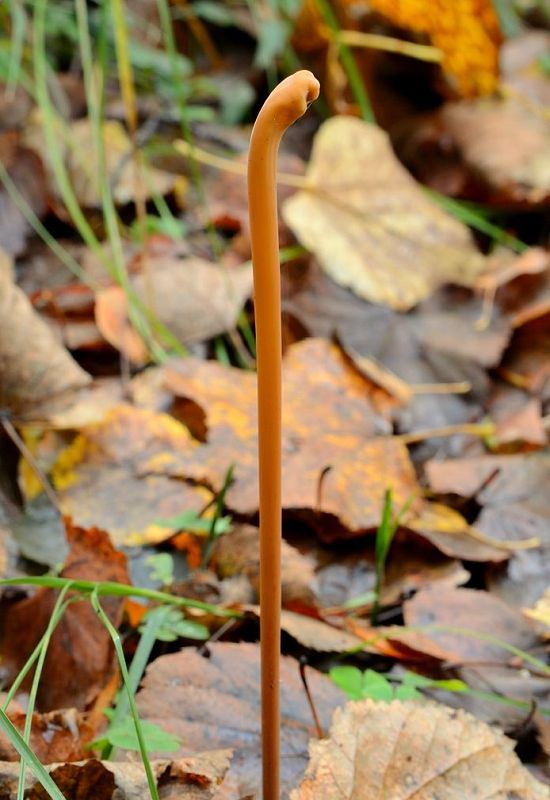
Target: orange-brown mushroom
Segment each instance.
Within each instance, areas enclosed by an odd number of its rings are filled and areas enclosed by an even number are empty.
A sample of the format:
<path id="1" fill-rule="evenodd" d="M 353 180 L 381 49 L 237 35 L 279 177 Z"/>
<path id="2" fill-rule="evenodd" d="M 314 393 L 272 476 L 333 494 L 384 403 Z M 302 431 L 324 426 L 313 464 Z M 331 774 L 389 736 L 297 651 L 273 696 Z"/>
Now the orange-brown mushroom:
<path id="1" fill-rule="evenodd" d="M 263 800 L 279 800 L 280 790 L 279 764 L 280 758 L 280 734 L 279 683 L 281 590 L 280 569 L 281 537 L 281 362 L 282 356 L 281 333 L 280 280 L 276 182 L 277 155 L 281 138 L 288 127 L 304 114 L 309 104 L 319 96 L 319 83 L 311 72 L 302 70 L 286 78 L 272 91 L 260 111 L 252 132 L 248 163 L 248 192 L 252 254 L 254 278 L 257 355 L 260 510 L 260 603 Z"/>

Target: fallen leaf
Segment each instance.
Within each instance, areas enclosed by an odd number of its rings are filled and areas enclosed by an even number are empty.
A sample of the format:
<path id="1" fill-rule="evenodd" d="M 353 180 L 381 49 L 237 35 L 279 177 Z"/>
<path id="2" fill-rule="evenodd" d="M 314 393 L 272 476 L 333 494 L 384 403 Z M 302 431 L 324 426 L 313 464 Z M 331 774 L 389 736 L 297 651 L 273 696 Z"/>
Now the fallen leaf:
<path id="1" fill-rule="evenodd" d="M 450 4 L 442 0 L 437 0 L 429 5 L 423 0 L 407 0 L 403 2 L 396 0 L 371 0 L 370 5 L 399 27 L 428 35 L 434 46 L 442 51 L 442 66 L 452 86 L 463 96 L 470 96 L 491 94 L 495 90 L 498 77 L 498 57 L 502 36 L 497 15 L 490 0 L 466 0 L 458 4 Z"/>
<path id="2" fill-rule="evenodd" d="M 437 587 L 420 591 L 403 605 L 405 625 L 414 630 L 406 630 L 400 633 L 396 627 L 396 640 L 436 658 L 441 658 L 443 653 L 446 660 L 464 663 L 484 661 L 496 663 L 506 663 L 510 658 L 510 652 L 501 643 L 526 651 L 536 644 L 537 637 L 520 613 L 487 592 L 468 589 L 442 588 Z"/>
<path id="3" fill-rule="evenodd" d="M 149 794 L 147 777 L 142 763 L 120 762 L 101 762 L 95 759 L 83 762 L 59 765 L 46 763 L 46 769 L 68 800 L 80 800 L 93 797 L 93 800 L 139 800 Z M 151 761 L 151 767 L 161 797 L 165 800 L 211 800 L 222 781 L 229 764 L 231 753 L 230 749 L 195 754 L 191 757 L 173 761 L 163 760 Z M 0 761 L 0 791 L 4 800 L 16 800 L 19 771 L 19 765 Z M 46 800 L 49 796 L 34 777 L 31 771 L 27 769 L 25 797 L 31 800 Z"/>
<path id="4" fill-rule="evenodd" d="M 80 368 L 35 311 L 24 294 L 13 282 L 11 260 L 0 250 L 0 317 L 2 321 L 2 334 L 0 338 L 0 407 L 9 409 L 13 414 L 30 418 L 40 418 L 54 410 L 61 410 L 73 400 L 75 391 L 91 382 L 90 376 Z"/>
<path id="5" fill-rule="evenodd" d="M 547 30 L 540 28 L 528 28 L 507 39 L 502 48 L 500 61 L 501 67 L 502 82 L 506 90 L 511 88 L 514 93 L 522 99 L 542 107 L 550 105 L 550 89 L 547 75 L 544 70 L 543 59 L 550 48 L 550 36 Z"/>
<path id="6" fill-rule="evenodd" d="M 134 147 L 123 125 L 118 120 L 103 120 L 101 128 L 105 158 L 105 166 L 114 200 L 117 204 L 122 205 L 132 202 L 140 192 L 145 199 L 155 194 L 168 194 L 174 187 L 179 177 L 142 163 L 138 169 L 134 155 Z M 96 147 L 94 127 L 90 118 L 86 117 L 66 123 L 66 130 L 59 129 L 59 146 L 65 162 L 70 183 L 80 205 L 89 208 L 102 207 L 100 156 Z M 39 114 L 35 111 L 25 131 L 25 141 L 43 156 L 44 163 L 49 165 L 50 159 Z M 56 188 L 56 181 L 52 180 L 52 187 Z"/>
<path id="7" fill-rule="evenodd" d="M 162 542 L 176 532 L 175 527 L 159 523 L 187 510 L 200 511 L 211 496 L 205 489 L 194 487 L 161 474 L 139 475 L 139 465 L 143 459 L 168 457 L 171 452 L 186 451 L 191 458 L 196 445 L 184 427 L 171 416 L 119 405 L 107 413 L 102 421 L 84 428 L 68 448 L 60 453 L 52 470 L 52 477 L 62 511 L 82 526 L 97 526 L 108 530 L 115 544 L 131 545 Z"/>
<path id="8" fill-rule="evenodd" d="M 445 505 L 433 503 L 425 503 L 417 516 L 407 521 L 407 527 L 418 532 L 422 537 L 427 539 L 442 552 L 451 557 L 468 561 L 481 562 L 488 561 L 497 562 L 506 561 L 510 556 L 509 550 L 499 545 L 499 541 L 483 534 L 468 524 L 464 517 L 457 511 Z"/>
<path id="9" fill-rule="evenodd" d="M 303 245 L 315 254 L 324 270 L 339 284 L 350 288 L 362 298 L 401 310 L 409 309 L 446 282 L 470 286 L 484 266 L 484 259 L 475 247 L 468 229 L 446 213 L 426 196 L 394 156 L 386 133 L 372 124 L 350 117 L 335 117 L 323 123 L 316 136 L 306 177 L 307 189 L 301 190 L 286 202 L 283 208 L 285 220 Z"/>
<path id="10" fill-rule="evenodd" d="M 71 604 L 63 616 L 51 638 L 42 673 L 38 694 L 38 708 L 42 711 L 73 707 L 84 709 L 91 703 L 103 685 L 108 682 L 115 668 L 114 652 L 111 638 L 88 601 L 84 600 Z M 55 604 L 56 594 L 53 590 L 42 588 L 26 599 L 3 597 L 0 618 L 0 649 L 5 680 L 10 683 L 19 672 L 43 635 Z M 79 580 L 115 581 L 121 583 L 129 583 L 125 556 L 114 549 L 107 534 L 97 529 L 87 530 L 74 526 L 67 520 L 67 535 L 71 548 L 62 573 L 63 577 Z M 112 623 L 117 625 L 122 612 L 122 598 L 111 597 L 102 599 L 102 604 Z"/>
<path id="11" fill-rule="evenodd" d="M 538 546 L 516 550 L 512 553 L 505 572 L 496 571 L 489 576 L 491 590 L 496 592 L 508 602 L 519 608 L 536 601 L 545 590 L 550 580 L 550 538 L 548 520 L 550 516 L 550 504 L 547 489 L 550 472 L 550 459 L 547 452 L 501 456 L 484 456 L 475 458 L 428 462 L 425 467 L 430 489 L 438 493 L 454 493 L 464 497 L 474 497 L 482 509 L 475 523 L 475 528 L 492 539 L 504 542 L 538 542 Z"/>
<path id="12" fill-rule="evenodd" d="M 18 136 L 13 130 L 0 134 L 0 162 L 19 193 L 35 215 L 41 218 L 45 213 L 48 206 L 47 185 L 45 171 L 41 160 L 37 153 L 21 144 Z M 21 255 L 24 250 L 27 238 L 32 232 L 32 228 L 17 204 L 8 191 L 2 181 L 0 192 L 0 248 L 13 256 Z M 3 100 L 8 92 L 3 88 L 0 92 Z M 5 119 L 0 110 L 0 118 Z"/>
<path id="13" fill-rule="evenodd" d="M 541 394 L 550 380 L 550 360 L 547 355 L 550 350 L 550 311 L 528 322 L 515 331 L 512 341 L 499 370 L 501 375 L 513 385 L 526 390 L 534 394 Z"/>
<path id="14" fill-rule="evenodd" d="M 186 650 L 158 658 L 148 668 L 136 701 L 142 718 L 160 724 L 165 730 L 178 736 L 182 742 L 181 755 L 202 749 L 205 742 L 210 747 L 235 749 L 228 777 L 235 776 L 239 787 L 239 796 L 260 793 L 261 778 L 260 753 L 260 677 L 259 646 L 251 644 L 218 644 L 208 645 L 209 657 L 204 657 L 195 651 Z M 281 797 L 287 798 L 289 791 L 300 779 L 307 760 L 307 743 L 315 732 L 315 726 L 300 677 L 298 661 L 282 656 L 281 661 Z M 311 668 L 308 672 L 308 683 L 322 725 L 327 727 L 332 712 L 343 700 L 343 695 L 329 679 Z"/>
<path id="15" fill-rule="evenodd" d="M 281 613 L 281 626 L 283 631 L 288 634 L 304 647 L 320 652 L 333 652 L 342 653 L 362 649 L 362 640 L 343 629 L 334 626 L 322 620 L 283 609 Z M 260 606 L 250 606 L 246 609 L 259 619 L 260 613 Z"/>
<path id="16" fill-rule="evenodd" d="M 482 416 L 483 410 L 480 402 L 489 389 L 485 368 L 498 365 L 511 335 L 509 323 L 498 313 L 494 314 L 488 327 L 482 332 L 475 327 L 482 314 L 482 305 L 479 300 L 463 293 L 441 290 L 412 312 L 405 315 L 364 302 L 336 284 L 313 263 L 296 290 L 290 292 L 282 307 L 299 321 L 310 335 L 329 337 L 336 333 L 344 349 L 361 369 L 363 356 L 388 371 L 407 386 L 412 397 L 401 406 L 392 409 L 401 431 L 412 432 L 466 422 Z M 384 382 L 385 389 L 391 392 L 391 386 Z M 370 373 L 371 379 L 376 382 L 376 376 Z M 438 439 L 438 449 L 443 445 Z"/>
<path id="17" fill-rule="evenodd" d="M 75 761 L 87 758 L 89 754 L 88 746 L 93 739 L 95 732 L 84 715 L 73 709 L 65 709 L 48 712 L 44 714 L 34 713 L 33 718 L 29 744 L 33 752 L 42 763 L 50 763 L 66 761 Z M 20 761 L 20 756 L 4 734 L 0 733 L 0 761 Z M 23 711 L 14 711 L 8 710 L 8 717 L 22 736 L 27 714 Z M 0 793 L 2 788 L 0 779 Z"/>
<path id="18" fill-rule="evenodd" d="M 335 346 L 321 340 L 307 340 L 287 349 L 283 368 L 283 508 L 304 517 L 327 540 L 377 528 L 387 487 L 392 485 L 396 506 L 403 505 L 418 489 L 406 446 L 392 438 L 368 438 L 374 431 L 387 428 L 387 424 L 374 415 L 368 401 L 369 385 L 346 360 Z M 143 459 L 140 469 L 142 475 L 159 474 L 197 481 L 216 491 L 221 488 L 229 465 L 235 464 L 234 480 L 225 497 L 228 509 L 243 515 L 255 515 L 258 507 L 257 462 L 256 379 L 253 374 L 215 363 L 189 359 L 174 361 L 166 371 L 165 386 L 188 402 L 178 415 L 204 443 L 191 449 L 182 446 Z"/>
<path id="19" fill-rule="evenodd" d="M 158 319 L 182 344 L 187 345 L 206 340 L 234 328 L 239 314 L 252 289 L 252 272 L 250 266 L 234 269 L 224 268 L 199 258 L 176 259 L 172 258 L 149 258 L 144 268 L 151 271 L 132 278 L 131 285 L 139 298 L 154 309 Z M 132 362 L 142 364 L 146 361 L 147 351 L 138 334 L 132 329 L 129 320 L 127 295 L 121 287 L 115 286 L 101 290 L 96 296 L 96 321 L 99 329 L 108 342 L 122 352 L 126 353 Z"/>
<path id="20" fill-rule="evenodd" d="M 533 608 L 524 609 L 524 613 L 530 618 L 540 623 L 548 629 L 547 633 L 545 634 L 546 638 L 550 638 L 550 587 L 545 592 L 542 597 L 539 598 Z"/>
<path id="21" fill-rule="evenodd" d="M 259 530 L 249 525 L 239 525 L 218 540 L 213 556 L 212 564 L 220 577 L 227 578 L 236 575 L 246 576 L 255 591 L 257 600 L 259 593 L 259 576 L 260 572 L 259 553 Z M 291 606 L 294 602 L 305 606 L 316 607 L 316 594 L 315 560 L 289 544 L 283 539 L 281 546 L 282 606 Z"/>
<path id="22" fill-rule="evenodd" d="M 491 449 L 495 452 L 510 452 L 540 448 L 548 442 L 548 436 L 543 417 L 542 403 L 540 398 L 530 396 L 525 392 L 505 384 L 501 387 L 497 387 L 489 401 L 488 412 L 495 425 L 494 434 L 491 438 Z"/>
<path id="23" fill-rule="evenodd" d="M 509 100 L 484 99 L 445 105 L 440 113 L 445 134 L 455 146 L 474 175 L 491 189 L 491 203 L 521 203 L 535 206 L 547 202 L 550 197 L 550 126 L 543 116 L 532 111 L 519 101 Z"/>
<path id="24" fill-rule="evenodd" d="M 400 798 L 413 800 L 429 800 L 436 797 L 445 800 L 507 800 L 547 800 L 550 796 L 549 789 L 531 777 L 514 752 L 514 742 L 495 729 L 477 720 L 468 713 L 432 703 L 402 702 L 380 703 L 366 700 L 346 705 L 335 713 L 329 738 L 310 744 L 311 759 L 305 778 L 300 787 L 291 793 L 291 800 L 310 800 L 321 797 L 325 800 L 389 800 Z"/>
<path id="25" fill-rule="evenodd" d="M 386 566 L 381 598 L 381 604 L 386 605 L 400 603 L 404 597 L 427 586 L 457 586 L 469 580 L 469 574 L 459 562 L 442 555 L 442 549 L 410 530 L 400 529 L 395 534 Z M 319 564 L 316 570 L 319 600 L 318 605 L 322 615 L 341 613 L 359 598 L 364 598 L 360 605 L 364 609 L 373 608 L 375 581 L 375 559 L 372 550 L 367 548 L 364 541 L 357 540 L 349 543 L 344 551 L 340 542 L 337 553 L 333 548 L 317 547 Z"/>

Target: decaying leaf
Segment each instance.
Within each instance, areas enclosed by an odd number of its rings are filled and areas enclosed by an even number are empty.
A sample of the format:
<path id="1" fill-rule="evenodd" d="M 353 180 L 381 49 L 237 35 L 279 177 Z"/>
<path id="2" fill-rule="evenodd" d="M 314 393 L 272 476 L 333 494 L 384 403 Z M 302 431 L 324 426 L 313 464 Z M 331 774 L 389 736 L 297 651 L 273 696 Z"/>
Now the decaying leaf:
<path id="1" fill-rule="evenodd" d="M 53 482 L 59 493 L 60 508 L 80 525 L 101 527 L 109 532 L 115 543 L 133 545 L 146 542 L 155 543 L 166 539 L 175 532 L 175 527 L 159 523 L 187 510 L 199 511 L 211 497 L 207 491 L 159 474 L 139 475 L 139 466 L 143 459 L 154 457 L 168 457 L 168 453 L 181 450 L 192 453 L 197 447 L 187 431 L 178 421 L 169 416 L 127 406 L 118 406 L 111 410 L 102 421 L 86 427 L 66 450 L 61 452 L 53 468 Z"/>
<path id="2" fill-rule="evenodd" d="M 362 640 L 341 628 L 337 628 L 322 620 L 283 609 L 281 613 L 281 626 L 283 631 L 288 634 L 303 646 L 319 652 L 335 652 L 342 653 L 362 649 Z M 260 606 L 248 606 L 247 610 L 259 618 Z"/>
<path id="3" fill-rule="evenodd" d="M 233 269 L 225 269 L 210 262 L 197 258 L 178 259 L 172 258 L 149 258 L 146 269 L 150 270 L 149 278 L 144 274 L 131 279 L 132 287 L 146 306 L 150 306 L 155 310 L 157 317 L 182 344 L 188 345 L 205 340 L 234 328 L 239 314 L 252 289 L 252 272 L 250 266 Z M 98 328 L 110 344 L 128 355 L 131 361 L 139 364 L 145 361 L 147 352 L 139 336 L 130 326 L 128 319 L 128 297 L 121 287 L 115 286 L 101 290 L 96 296 L 95 314 Z"/>
<path id="4" fill-rule="evenodd" d="M 153 193 L 165 194 L 172 190 L 177 180 L 177 176 L 142 164 L 137 168 L 132 143 L 122 124 L 115 120 L 103 120 L 102 133 L 105 156 L 105 168 L 115 202 L 121 205 L 134 201 L 140 194 L 146 199 Z M 65 132 L 59 127 L 59 146 L 64 158 L 72 187 L 80 204 L 89 208 L 100 207 L 102 203 L 100 157 L 95 144 L 94 126 L 88 117 L 69 122 Z M 32 124 L 26 127 L 25 139 L 43 158 L 46 165 L 50 160 L 38 114 L 34 112 Z"/>
<path id="5" fill-rule="evenodd" d="M 546 634 L 546 638 L 550 638 L 550 588 L 548 588 L 542 597 L 538 600 L 533 608 L 525 609 L 524 612 L 527 616 L 545 626 L 548 630 Z"/>
<path id="6" fill-rule="evenodd" d="M 241 525 L 235 527 L 231 532 L 218 540 L 213 557 L 213 564 L 218 574 L 224 578 L 235 576 L 246 576 L 255 591 L 257 600 L 259 592 L 259 530 L 249 525 Z M 316 590 L 315 563 L 314 559 L 304 554 L 283 540 L 281 546 L 282 603 L 284 607 L 296 603 L 312 607 L 316 605 Z"/>
<path id="7" fill-rule="evenodd" d="M 550 473 L 550 458 L 546 452 L 503 456 L 483 456 L 474 458 L 450 460 L 445 462 L 433 460 L 426 464 L 426 472 L 431 490 L 441 493 L 455 493 L 464 497 L 474 497 L 481 507 L 481 512 L 475 523 L 475 528 L 491 538 L 505 543 L 510 541 L 538 545 L 512 551 L 506 572 L 498 572 L 491 576 L 490 587 L 508 602 L 519 608 L 535 602 L 547 588 L 550 580 L 550 535 L 549 531 L 550 501 L 547 490 Z"/>
<path id="8" fill-rule="evenodd" d="M 550 796 L 550 790 L 533 778 L 514 753 L 514 742 L 497 730 L 477 720 L 467 713 L 431 703 L 404 702 L 394 701 L 389 704 L 367 700 L 347 705 L 335 713 L 330 737 L 310 745 L 311 758 L 305 778 L 300 787 L 291 793 L 291 800 L 395 800 L 399 798 L 405 800 L 512 800 L 547 800 Z"/>
<path id="9" fill-rule="evenodd" d="M 41 417 L 55 409 L 59 410 L 69 404 L 76 391 L 90 382 L 90 376 L 74 361 L 49 328 L 34 310 L 23 292 L 13 283 L 12 266 L 9 257 L 0 250 L 0 407 L 6 408 L 18 415 Z"/>
<path id="10" fill-rule="evenodd" d="M 46 177 L 42 161 L 36 152 L 20 145 L 17 134 L 13 130 L 0 134 L 0 160 L 10 179 L 33 213 L 40 217 L 46 212 L 48 203 Z M 0 248 L 14 256 L 20 255 L 24 251 L 26 238 L 31 232 L 31 226 L 5 186 L 1 184 L 0 193 Z M 2 104 L 9 93 L 4 85 L 0 90 Z M 0 112 L 1 120 L 5 122 L 4 114 Z"/>
<path id="11" fill-rule="evenodd" d="M 101 762 L 95 759 L 78 763 L 56 764 L 45 765 L 47 770 L 68 800 L 116 800 L 140 800 L 149 795 L 147 777 L 142 763 L 122 762 Z M 231 750 L 220 750 L 197 754 L 173 761 L 163 760 L 152 761 L 151 765 L 160 795 L 164 800 L 211 800 L 222 782 L 231 758 Z M 16 800 L 20 765 L 0 761 L 0 792 L 3 800 Z M 49 796 L 36 780 L 31 771 L 27 769 L 25 797 L 29 800 L 46 800 Z"/>
<path id="12" fill-rule="evenodd" d="M 43 711 L 74 707 L 84 709 L 94 700 L 100 689 L 109 682 L 115 668 L 114 654 L 110 636 L 88 601 L 80 601 L 70 605 L 52 635 L 41 678 L 38 695 L 38 708 Z M 0 653 L 2 658 L 3 678 L 9 683 L 21 669 L 43 635 L 54 607 L 57 593 L 44 587 L 28 598 L 2 597 L 0 612 Z M 62 577 L 86 580 L 113 581 L 129 584 L 125 555 L 114 549 L 107 534 L 97 529 L 85 530 L 67 522 L 67 535 L 71 549 L 62 573 Z M 114 624 L 119 624 L 122 606 L 122 598 L 111 597 L 102 599 L 104 610 Z"/>
<path id="13" fill-rule="evenodd" d="M 536 634 L 520 613 L 489 593 L 475 590 L 438 587 L 418 592 L 416 596 L 404 603 L 403 611 L 406 626 L 415 630 L 404 630 L 401 636 L 396 628 L 396 640 L 434 657 L 463 663 L 483 661 L 505 663 L 510 659 L 510 653 L 502 643 L 526 651 L 536 643 Z"/>
<path id="14" fill-rule="evenodd" d="M 30 737 L 30 747 L 35 754 L 42 763 L 51 763 L 84 759 L 90 755 L 87 747 L 94 738 L 95 731 L 84 715 L 73 708 L 53 711 L 44 714 L 34 713 Z M 20 756 L 2 732 L 0 735 L 0 761 L 20 761 Z M 8 717 L 20 733 L 23 734 L 27 714 L 22 710 L 8 711 Z M 2 784 L 0 779 L 0 797 L 2 789 Z"/>
<path id="15" fill-rule="evenodd" d="M 314 253 L 325 271 L 340 285 L 349 287 L 362 298 L 401 310 L 409 309 L 446 282 L 470 286 L 483 267 L 484 259 L 476 249 L 468 229 L 430 200 L 396 159 L 386 134 L 378 127 L 351 117 L 335 117 L 323 123 L 316 136 L 306 177 L 307 189 L 301 190 L 285 203 L 283 211 L 285 219 L 303 245 Z"/>
<path id="16" fill-rule="evenodd" d="M 239 793 L 232 796 L 233 800 L 249 794 L 259 796 L 261 781 L 260 752 L 260 673 L 259 646 L 251 644 L 216 643 L 208 646 L 208 658 L 188 649 L 156 659 L 149 667 L 137 698 L 141 718 L 160 724 L 165 730 L 178 736 L 182 742 L 181 755 L 202 750 L 206 742 L 208 747 L 221 748 L 232 747 L 234 754 L 228 776 L 236 778 Z M 298 662 L 288 657 L 281 657 L 281 769 L 282 797 L 286 799 L 291 788 L 297 785 L 307 761 L 307 743 L 315 733 L 315 726 L 300 677 Z M 314 698 L 321 725 L 327 727 L 332 713 L 343 700 L 342 692 L 327 678 L 311 668 L 307 673 L 310 692 Z"/>
<path id="17" fill-rule="evenodd" d="M 470 170 L 492 190 L 493 202 L 523 203 L 533 205 L 544 203 L 550 196 L 550 125 L 543 115 L 536 114 L 519 101 L 485 99 L 446 105 L 441 112 L 441 122 L 447 135 L 454 143 Z"/>
<path id="18" fill-rule="evenodd" d="M 392 485 L 396 505 L 401 506 L 418 490 L 406 447 L 393 438 L 368 438 L 376 431 L 387 427 L 385 422 L 374 415 L 368 401 L 369 383 L 360 376 L 335 346 L 321 340 L 307 340 L 287 349 L 283 368 L 283 506 L 286 511 L 301 514 L 326 540 L 377 528 L 386 489 Z M 234 481 L 226 495 L 227 507 L 241 514 L 255 514 L 258 508 L 257 459 L 256 380 L 253 374 L 218 364 L 189 358 L 173 362 L 166 372 L 165 386 L 187 402 L 178 415 L 204 443 L 192 449 L 182 447 L 143 458 L 141 473 L 167 475 L 200 482 L 215 490 L 220 490 L 229 465 L 235 463 Z"/>

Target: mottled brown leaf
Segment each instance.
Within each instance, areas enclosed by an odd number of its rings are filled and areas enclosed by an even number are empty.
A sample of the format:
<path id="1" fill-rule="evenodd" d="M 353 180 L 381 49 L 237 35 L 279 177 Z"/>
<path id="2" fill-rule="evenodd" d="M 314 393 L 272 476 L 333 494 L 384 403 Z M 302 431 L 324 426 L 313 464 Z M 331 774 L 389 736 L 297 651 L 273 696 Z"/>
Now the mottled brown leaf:
<path id="1" fill-rule="evenodd" d="M 111 638 L 89 603 L 85 600 L 74 603 L 67 609 L 51 638 L 41 678 L 38 695 L 38 708 L 43 711 L 73 707 L 84 709 L 93 701 L 102 687 L 109 682 L 115 668 L 115 661 Z M 0 650 L 5 681 L 11 682 L 25 663 L 45 631 L 55 603 L 56 593 L 49 589 L 39 589 L 35 594 L 25 599 L 3 597 L 0 612 Z M 67 522 L 67 535 L 71 548 L 61 576 L 68 578 L 129 583 L 125 556 L 114 549 L 107 534 L 97 529 L 85 530 Z M 102 599 L 102 605 L 113 624 L 119 624 L 123 599 L 112 597 Z"/>
<path id="2" fill-rule="evenodd" d="M 535 602 L 548 586 L 550 579 L 550 499 L 547 489 L 550 478 L 550 458 L 546 452 L 505 456 L 483 456 L 475 458 L 427 462 L 426 471 L 430 488 L 438 493 L 455 493 L 464 497 L 474 497 L 481 507 L 481 512 L 475 523 L 475 528 L 493 539 L 506 543 L 526 540 L 525 544 L 538 542 L 538 546 L 514 551 L 511 555 L 506 572 L 495 572 L 490 582 L 491 588 L 511 604 L 520 608 Z"/>
<path id="3" fill-rule="evenodd" d="M 386 488 L 393 487 L 396 505 L 402 505 L 417 489 L 415 475 L 405 446 L 393 438 L 368 438 L 375 432 L 387 429 L 387 424 L 373 414 L 367 395 L 371 386 L 348 362 L 337 347 L 323 340 L 315 339 L 301 342 L 289 348 L 285 356 L 283 370 L 283 506 L 286 511 L 303 515 L 326 539 L 377 527 Z M 258 508 L 257 457 L 256 379 L 253 374 L 211 362 L 186 359 L 167 369 L 165 386 L 188 402 L 177 413 L 205 443 L 192 449 L 184 448 L 144 458 L 141 467 L 143 473 L 169 475 L 199 481 L 214 489 L 220 489 L 229 465 L 235 463 L 235 479 L 226 496 L 228 507 L 241 514 L 255 514 Z"/>
<path id="4" fill-rule="evenodd" d="M 95 731 L 84 715 L 74 709 L 65 709 L 48 712 L 44 714 L 34 713 L 30 738 L 30 746 L 32 750 L 42 763 L 50 763 L 85 759 L 90 755 L 87 747 L 94 738 Z M 2 732 L 0 733 L 0 761 L 19 761 L 21 757 Z M 24 711 L 8 711 L 8 716 L 22 736 L 24 730 L 26 715 Z"/>
<path id="5" fill-rule="evenodd" d="M 528 105 L 515 99 L 496 100 L 485 99 L 445 105 L 441 113 L 445 133 L 458 149 L 469 168 L 491 188 L 494 200 L 538 205 L 547 202 L 550 197 L 550 126 L 544 116 L 533 111 Z"/>
<path id="6" fill-rule="evenodd" d="M 132 286 L 139 298 L 147 305 L 151 304 L 158 318 L 182 344 L 187 345 L 206 340 L 234 328 L 240 311 L 252 288 L 252 274 L 250 266 L 233 269 L 224 268 L 199 258 L 178 259 L 167 257 L 148 257 L 145 268 L 150 271 L 149 276 L 139 275 L 132 279 Z M 95 314 L 98 328 L 110 344 L 128 355 L 131 361 L 138 364 L 144 364 L 147 354 L 146 347 L 129 323 L 127 295 L 121 287 L 114 286 L 101 290 L 96 296 Z"/>
<path id="7" fill-rule="evenodd" d="M 158 723 L 166 730 L 181 738 L 183 755 L 202 749 L 207 742 L 209 747 L 234 749 L 234 755 L 228 777 L 235 776 L 239 791 L 232 800 L 247 794 L 259 793 L 261 784 L 260 747 L 259 646 L 250 644 L 216 644 L 208 647 L 209 657 L 200 656 L 196 651 L 188 650 L 159 658 L 149 666 L 138 697 L 138 707 L 143 718 Z M 282 798 L 288 798 L 288 792 L 300 779 L 307 760 L 307 743 L 315 733 L 315 727 L 300 677 L 298 663 L 291 658 L 281 657 L 281 762 Z M 332 712 L 343 700 L 343 695 L 329 679 L 310 668 L 308 672 L 308 682 L 322 725 L 327 727 Z"/>
<path id="8" fill-rule="evenodd" d="M 103 761 L 94 759 L 84 762 L 58 765 L 50 764 L 45 767 L 68 800 L 142 800 L 150 794 L 146 776 L 142 763 Z M 231 756 L 230 749 L 196 754 L 188 758 L 171 761 L 165 760 L 152 761 L 151 765 L 161 800 L 212 800 L 227 770 Z M 17 788 L 19 765 L 0 761 L 0 795 L 3 800 L 16 800 Z M 26 779 L 27 790 L 24 796 L 30 800 L 47 800 L 49 796 L 28 769 Z"/>
<path id="9" fill-rule="evenodd" d="M 513 751 L 514 743 L 499 731 L 477 720 L 468 713 L 451 709 L 441 705 L 394 701 L 389 704 L 366 701 L 350 703 L 335 713 L 330 738 L 311 743 L 311 759 L 305 778 L 300 787 L 291 793 L 291 800 L 426 800 L 546 800 L 550 797 L 550 790 L 530 776 Z"/>
<path id="10" fill-rule="evenodd" d="M 12 267 L 9 257 L 0 250 L 0 317 L 1 321 L 0 338 L 0 406 L 8 409 L 15 414 L 38 418 L 68 405 L 76 391 L 90 382 L 90 376 L 77 365 L 49 328 L 34 310 L 25 295 L 13 282 Z"/>
<path id="11" fill-rule="evenodd" d="M 60 453 L 53 469 L 53 478 L 63 512 L 73 517 L 77 524 L 99 526 L 109 531 L 115 543 L 133 544 L 163 541 L 175 532 L 172 526 L 160 524 L 159 520 L 166 520 L 186 510 L 201 510 L 211 495 L 203 489 L 190 486 L 161 474 L 138 475 L 138 467 L 143 459 L 149 457 L 161 458 L 182 450 L 192 454 L 196 446 L 185 428 L 171 416 L 119 405 L 111 410 L 101 422 L 85 427 L 68 448 Z"/>
<path id="12" fill-rule="evenodd" d="M 486 591 L 437 587 L 421 591 L 413 598 L 404 603 L 403 609 L 405 625 L 419 630 L 405 631 L 394 638 L 437 659 L 443 655 L 446 660 L 464 663 L 482 661 L 505 663 L 510 659 L 510 653 L 502 643 L 527 651 L 538 641 L 535 633 L 520 613 Z"/>
<path id="13" fill-rule="evenodd" d="M 213 565 L 219 575 L 223 578 L 235 576 L 246 576 L 255 591 L 257 601 L 259 594 L 259 530 L 249 525 L 235 526 L 231 532 L 218 540 L 213 557 Z M 315 560 L 283 540 L 281 546 L 282 603 L 287 606 L 297 603 L 306 606 L 317 606 L 316 593 Z"/>

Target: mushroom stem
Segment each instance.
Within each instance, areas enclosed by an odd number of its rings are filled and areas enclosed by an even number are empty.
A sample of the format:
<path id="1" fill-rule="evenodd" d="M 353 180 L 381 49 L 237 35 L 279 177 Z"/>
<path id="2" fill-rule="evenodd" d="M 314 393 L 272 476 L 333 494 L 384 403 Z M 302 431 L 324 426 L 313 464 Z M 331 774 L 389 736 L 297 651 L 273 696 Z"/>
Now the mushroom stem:
<path id="1" fill-rule="evenodd" d="M 288 77 L 273 90 L 260 110 L 252 132 L 248 163 L 248 189 L 251 241 L 254 278 L 257 355 L 260 510 L 260 608 L 263 800 L 280 800 L 280 742 L 279 738 L 280 716 L 279 689 L 281 584 L 280 576 L 281 538 L 281 364 L 282 358 L 280 280 L 276 180 L 277 155 L 280 142 L 285 130 L 305 113 L 308 104 L 319 96 L 319 83 L 311 72 L 303 70 Z"/>

